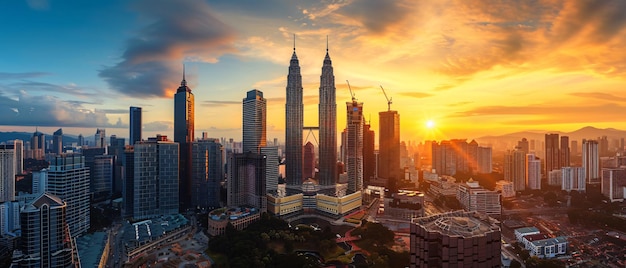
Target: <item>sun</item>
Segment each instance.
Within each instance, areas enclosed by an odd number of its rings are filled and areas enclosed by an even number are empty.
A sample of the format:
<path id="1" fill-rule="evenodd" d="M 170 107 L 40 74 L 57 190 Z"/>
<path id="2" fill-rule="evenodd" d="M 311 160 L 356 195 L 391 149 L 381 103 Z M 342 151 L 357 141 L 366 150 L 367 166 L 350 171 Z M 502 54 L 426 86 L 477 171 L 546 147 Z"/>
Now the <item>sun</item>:
<path id="1" fill-rule="evenodd" d="M 435 126 L 435 122 L 432 120 L 427 120 L 426 123 L 426 128 L 431 129 L 433 129 Z"/>

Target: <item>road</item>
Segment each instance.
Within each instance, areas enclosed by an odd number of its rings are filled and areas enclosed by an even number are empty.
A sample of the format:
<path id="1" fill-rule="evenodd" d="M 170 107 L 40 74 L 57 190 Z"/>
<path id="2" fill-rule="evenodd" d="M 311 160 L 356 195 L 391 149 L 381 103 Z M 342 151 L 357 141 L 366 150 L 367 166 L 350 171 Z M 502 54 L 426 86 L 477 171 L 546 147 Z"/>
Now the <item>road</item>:
<path id="1" fill-rule="evenodd" d="M 122 227 L 122 223 L 118 222 L 113 225 L 110 231 L 110 236 L 111 241 L 109 243 L 110 246 L 109 255 L 106 266 L 109 267 L 121 267 L 126 260 L 125 251 L 124 253 L 122 239 L 124 233 L 124 229 Z"/>

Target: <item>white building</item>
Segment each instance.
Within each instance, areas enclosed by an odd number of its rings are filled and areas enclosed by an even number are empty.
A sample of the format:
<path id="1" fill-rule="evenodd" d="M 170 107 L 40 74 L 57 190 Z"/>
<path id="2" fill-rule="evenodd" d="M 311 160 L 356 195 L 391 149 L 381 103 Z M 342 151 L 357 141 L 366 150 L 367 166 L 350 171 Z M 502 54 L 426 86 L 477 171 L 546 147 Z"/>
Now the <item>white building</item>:
<path id="1" fill-rule="evenodd" d="M 550 238 L 531 242 L 528 249 L 531 256 L 536 256 L 540 258 L 552 258 L 558 255 L 566 254 L 567 250 L 567 239 L 564 237 L 557 237 L 555 238 Z"/>
<path id="2" fill-rule="evenodd" d="M 602 168 L 601 190 L 602 194 L 608 198 L 612 202 L 619 202 L 623 201 L 626 194 L 626 168 L 622 167 L 622 168 Z"/>
<path id="3" fill-rule="evenodd" d="M 562 167 L 561 172 L 562 185 L 561 189 L 569 192 L 573 190 L 578 191 L 586 191 L 585 173 L 585 169 L 582 167 Z"/>
<path id="4" fill-rule="evenodd" d="M 514 230 L 514 233 L 517 241 L 521 243 L 523 243 L 523 237 L 529 235 L 539 234 L 541 232 L 535 227 L 522 227 L 524 228 L 519 228 Z"/>
<path id="5" fill-rule="evenodd" d="M 487 190 L 481 187 L 478 182 L 475 182 L 471 179 L 464 184 L 459 185 L 457 194 L 457 198 L 466 211 L 475 211 L 489 215 L 489 216 L 500 215 L 501 213 L 500 193 L 493 191 Z"/>
<path id="6" fill-rule="evenodd" d="M 526 155 L 526 183 L 528 188 L 532 190 L 541 189 L 541 161 L 535 157 L 535 155 L 531 153 Z"/>
<path id="7" fill-rule="evenodd" d="M 496 182 L 495 191 L 499 191 L 501 194 L 503 198 L 508 198 L 515 197 L 515 192 L 513 183 L 508 181 L 502 180 Z"/>
<path id="8" fill-rule="evenodd" d="M 556 170 L 553 170 L 549 171 L 548 176 L 548 185 L 553 186 L 562 186 L 562 170 L 560 169 Z"/>

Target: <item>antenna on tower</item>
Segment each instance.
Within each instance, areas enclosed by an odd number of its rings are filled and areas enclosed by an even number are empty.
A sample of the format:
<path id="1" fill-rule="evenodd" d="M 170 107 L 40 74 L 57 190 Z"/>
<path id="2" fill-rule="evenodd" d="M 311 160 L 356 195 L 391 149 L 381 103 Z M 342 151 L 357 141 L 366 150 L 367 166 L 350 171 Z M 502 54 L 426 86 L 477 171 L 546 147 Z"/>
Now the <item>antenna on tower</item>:
<path id="1" fill-rule="evenodd" d="M 293 49 L 295 53 L 296 47 L 296 36 L 294 32 L 293 37 Z"/>
<path id="2" fill-rule="evenodd" d="M 353 102 L 357 100 L 355 97 L 355 94 L 352 92 L 351 87 L 348 80 L 346 80 L 348 87 L 350 92 L 351 98 Z"/>
<path id="3" fill-rule="evenodd" d="M 386 94 L 386 93 L 383 87 L 381 85 L 380 87 L 387 101 L 388 107 L 388 111 L 390 111 L 390 106 L 392 103 L 392 98 L 389 98 Z"/>
<path id="4" fill-rule="evenodd" d="M 328 46 L 329 48 L 328 42 L 329 44 L 328 39 L 328 35 L 326 35 L 326 40 L 327 38 L 326 42 L 327 40 L 326 45 L 326 50 L 328 53 Z"/>

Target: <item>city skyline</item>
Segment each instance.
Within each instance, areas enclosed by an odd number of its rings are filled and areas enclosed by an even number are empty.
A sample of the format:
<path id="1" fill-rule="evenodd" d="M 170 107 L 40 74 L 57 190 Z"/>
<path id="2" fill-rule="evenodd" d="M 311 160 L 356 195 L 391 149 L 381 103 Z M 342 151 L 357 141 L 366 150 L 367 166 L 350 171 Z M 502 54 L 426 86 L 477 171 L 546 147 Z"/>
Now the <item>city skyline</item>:
<path id="1" fill-rule="evenodd" d="M 393 101 L 390 108 L 402 114 L 401 140 L 472 138 L 486 134 L 503 134 L 523 130 L 570 131 L 589 125 L 602 128 L 626 129 L 618 111 L 623 108 L 626 100 L 618 94 L 623 87 L 626 55 L 620 48 L 626 44 L 624 10 L 626 3 L 619 1 L 604 1 L 596 4 L 579 1 L 514 2 L 494 3 L 483 1 L 470 5 L 460 1 L 409 3 L 398 1 L 386 4 L 369 1 L 349 1 L 316 3 L 275 1 L 271 3 L 216 1 L 109 1 L 88 6 L 78 1 L 57 2 L 39 1 L 12 1 L 0 5 L 8 14 L 0 19 L 4 25 L 20 25 L 4 29 L 9 40 L 0 45 L 4 61 L 0 63 L 0 98 L 6 113 L 0 119 L 0 131 L 34 131 L 35 127 L 49 134 L 61 126 L 67 134 L 90 136 L 96 128 L 106 128 L 108 133 L 123 137 L 128 135 L 128 107 L 143 107 L 144 137 L 160 134 L 173 136 L 173 96 L 180 78 L 181 63 L 186 63 L 188 80 L 197 100 L 196 113 L 212 120 L 197 120 L 195 133 L 208 132 L 211 137 L 241 137 L 240 95 L 251 89 L 263 90 L 268 100 L 268 139 L 284 137 L 284 112 L 287 58 L 292 54 L 294 33 L 303 79 L 304 126 L 318 126 L 317 98 L 319 67 L 328 35 L 338 81 L 349 79 L 359 98 L 369 108 L 364 113 L 374 129 L 378 129 L 377 112 L 386 111 L 387 103 L 379 87 L 383 85 Z M 345 83 L 337 83 L 337 102 L 350 101 L 350 95 Z M 337 126 L 345 125 L 344 116 L 338 113 Z M 433 128 L 426 128 L 426 122 L 434 122 Z M 113 14 L 116 20 L 103 20 Z"/>

